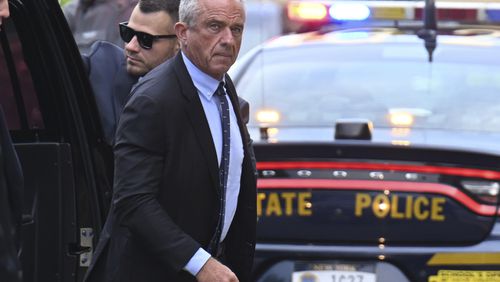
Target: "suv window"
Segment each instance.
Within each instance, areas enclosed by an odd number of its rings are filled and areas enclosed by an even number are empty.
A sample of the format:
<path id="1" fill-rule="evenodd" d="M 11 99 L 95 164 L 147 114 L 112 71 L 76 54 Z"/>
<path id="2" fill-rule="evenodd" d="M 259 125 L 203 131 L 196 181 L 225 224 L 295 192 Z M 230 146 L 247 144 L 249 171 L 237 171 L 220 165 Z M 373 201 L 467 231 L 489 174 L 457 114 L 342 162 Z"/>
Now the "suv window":
<path id="1" fill-rule="evenodd" d="M 9 130 L 18 130 L 41 129 L 45 128 L 39 105 L 30 70 L 27 65 L 23 53 L 22 45 L 18 36 L 17 31 L 11 22 L 7 22 L 2 29 L 0 37 L 1 38 L 0 61 L 0 78 L 2 90 L 0 94 L 0 103 L 4 110 Z"/>

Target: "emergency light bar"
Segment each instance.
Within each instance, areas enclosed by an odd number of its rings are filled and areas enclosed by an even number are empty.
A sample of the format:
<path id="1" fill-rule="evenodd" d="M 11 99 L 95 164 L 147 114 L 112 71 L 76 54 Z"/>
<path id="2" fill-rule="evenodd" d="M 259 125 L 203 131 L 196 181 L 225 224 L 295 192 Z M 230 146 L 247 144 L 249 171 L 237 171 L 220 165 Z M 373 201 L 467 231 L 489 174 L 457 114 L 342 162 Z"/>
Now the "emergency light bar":
<path id="1" fill-rule="evenodd" d="M 287 11 L 288 17 L 291 21 L 315 23 L 323 23 L 347 21 L 382 20 L 422 20 L 423 16 L 424 1 L 289 1 L 287 7 Z M 437 9 L 437 17 L 438 21 L 452 21 L 474 23 L 489 23 L 500 22 L 500 2 L 443 2 L 438 0 L 435 4 Z"/>

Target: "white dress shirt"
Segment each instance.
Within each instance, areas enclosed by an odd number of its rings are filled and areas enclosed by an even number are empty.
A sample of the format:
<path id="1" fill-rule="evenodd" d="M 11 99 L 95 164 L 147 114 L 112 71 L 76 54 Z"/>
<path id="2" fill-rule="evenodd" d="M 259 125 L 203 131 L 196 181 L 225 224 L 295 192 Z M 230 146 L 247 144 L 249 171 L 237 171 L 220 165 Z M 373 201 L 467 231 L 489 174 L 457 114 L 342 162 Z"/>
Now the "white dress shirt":
<path id="1" fill-rule="evenodd" d="M 225 97 L 230 108 L 230 154 L 228 178 L 227 182 L 224 221 L 220 242 L 222 242 L 226 236 L 236 211 L 240 187 L 240 183 L 244 153 L 243 144 L 234 109 L 227 94 Z M 221 159 L 223 138 L 222 140 L 222 129 L 220 113 L 216 99 L 213 96 L 220 82 L 200 70 L 182 53 L 183 59 L 189 74 L 197 90 L 210 128 L 219 165 Z M 210 257 L 209 253 L 200 248 L 184 268 L 195 276 Z"/>

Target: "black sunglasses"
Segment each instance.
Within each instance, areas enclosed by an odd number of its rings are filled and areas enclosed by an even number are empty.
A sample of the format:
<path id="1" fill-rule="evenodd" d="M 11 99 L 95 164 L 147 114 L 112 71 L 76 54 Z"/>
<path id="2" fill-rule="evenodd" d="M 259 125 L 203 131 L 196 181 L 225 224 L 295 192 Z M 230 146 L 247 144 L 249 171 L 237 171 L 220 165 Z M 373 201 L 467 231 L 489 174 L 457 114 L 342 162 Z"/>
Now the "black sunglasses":
<path id="1" fill-rule="evenodd" d="M 121 38 L 124 42 L 129 43 L 135 35 L 137 38 L 137 40 L 140 46 L 145 49 L 151 49 L 154 41 L 158 39 L 165 38 L 171 39 L 176 38 L 176 34 L 164 35 L 153 35 L 143 32 L 137 31 L 129 27 L 128 26 L 128 22 L 123 22 L 119 24 L 120 34 Z"/>

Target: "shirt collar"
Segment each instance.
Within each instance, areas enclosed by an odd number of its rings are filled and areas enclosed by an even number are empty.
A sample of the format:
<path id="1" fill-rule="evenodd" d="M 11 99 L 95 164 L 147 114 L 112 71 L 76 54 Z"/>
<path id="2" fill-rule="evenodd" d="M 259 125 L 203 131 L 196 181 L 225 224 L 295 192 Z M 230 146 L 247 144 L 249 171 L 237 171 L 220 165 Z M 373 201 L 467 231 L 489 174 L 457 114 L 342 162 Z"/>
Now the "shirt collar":
<path id="1" fill-rule="evenodd" d="M 220 81 L 215 79 L 203 72 L 191 62 L 187 56 L 181 51 L 181 54 L 185 64 L 188 72 L 193 81 L 194 86 L 197 88 L 198 92 L 202 94 L 206 99 L 210 100 L 218 87 Z M 223 78 L 223 83 L 226 80 Z"/>

